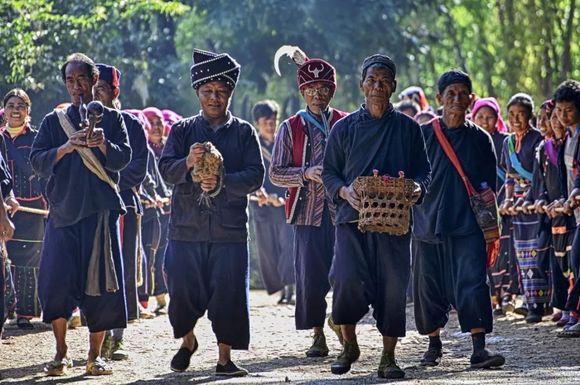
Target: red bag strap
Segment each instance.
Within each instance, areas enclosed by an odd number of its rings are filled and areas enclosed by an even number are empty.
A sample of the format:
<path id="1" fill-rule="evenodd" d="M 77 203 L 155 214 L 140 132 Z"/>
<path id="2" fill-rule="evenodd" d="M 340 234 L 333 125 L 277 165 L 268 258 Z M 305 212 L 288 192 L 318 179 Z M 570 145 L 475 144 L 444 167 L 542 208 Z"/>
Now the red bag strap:
<path id="1" fill-rule="evenodd" d="M 471 197 L 477 194 L 477 192 L 471 183 L 466 175 L 460 162 L 452 146 L 447 139 L 444 134 L 441 128 L 440 122 L 440 118 L 436 118 L 432 120 L 434 132 L 443 150 L 459 174 L 467 190 L 469 197 Z"/>

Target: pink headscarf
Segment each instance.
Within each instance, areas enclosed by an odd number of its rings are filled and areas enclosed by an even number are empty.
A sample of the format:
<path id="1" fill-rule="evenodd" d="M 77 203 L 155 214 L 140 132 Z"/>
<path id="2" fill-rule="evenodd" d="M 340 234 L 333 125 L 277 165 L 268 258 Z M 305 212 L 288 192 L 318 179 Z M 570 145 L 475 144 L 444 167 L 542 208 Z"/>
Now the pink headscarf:
<path id="1" fill-rule="evenodd" d="M 164 121 L 163 114 L 160 109 L 159 109 L 155 107 L 148 107 L 142 110 L 142 111 L 144 115 L 148 118 L 156 117 L 160 119 L 162 121 Z"/>
<path id="2" fill-rule="evenodd" d="M 146 136 L 147 136 L 151 127 L 149 120 L 147 118 L 141 110 L 135 109 L 125 109 L 124 111 L 131 114 L 137 118 L 142 124 L 145 130 L 145 132 Z"/>
<path id="3" fill-rule="evenodd" d="M 507 128 L 502 118 L 501 114 L 501 110 L 498 101 L 493 97 L 488 97 L 486 98 L 482 98 L 477 100 L 474 104 L 471 114 L 471 120 L 474 120 L 477 113 L 479 109 L 483 107 L 487 107 L 492 109 L 497 115 L 496 128 L 497 131 L 502 133 L 507 132 Z"/>
<path id="4" fill-rule="evenodd" d="M 182 116 L 173 111 L 168 109 L 163 109 L 162 112 L 165 123 L 165 135 L 168 136 L 171 128 L 174 124 L 180 120 L 184 119 L 183 118 Z"/>

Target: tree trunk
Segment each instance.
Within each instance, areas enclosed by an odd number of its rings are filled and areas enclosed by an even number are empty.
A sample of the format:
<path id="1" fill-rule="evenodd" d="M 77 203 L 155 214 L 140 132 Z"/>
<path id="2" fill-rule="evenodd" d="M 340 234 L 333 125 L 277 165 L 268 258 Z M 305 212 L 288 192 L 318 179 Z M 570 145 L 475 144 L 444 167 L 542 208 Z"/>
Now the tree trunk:
<path id="1" fill-rule="evenodd" d="M 571 47 L 571 43 L 574 26 L 574 19 L 576 8 L 576 0 L 570 0 L 570 3 L 568 17 L 566 24 L 565 34 L 563 36 L 563 44 L 562 65 L 559 78 L 559 83 L 568 78 L 572 68 Z"/>

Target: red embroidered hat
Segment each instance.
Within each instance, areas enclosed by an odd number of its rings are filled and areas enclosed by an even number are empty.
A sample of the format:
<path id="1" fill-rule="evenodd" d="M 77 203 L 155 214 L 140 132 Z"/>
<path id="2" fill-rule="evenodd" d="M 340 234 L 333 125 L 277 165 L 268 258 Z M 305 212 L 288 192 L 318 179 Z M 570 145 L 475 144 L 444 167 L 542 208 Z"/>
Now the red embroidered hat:
<path id="1" fill-rule="evenodd" d="M 308 59 L 305 63 L 298 68 L 297 75 L 298 88 L 301 90 L 311 84 L 317 82 L 322 82 L 327 84 L 334 91 L 336 88 L 336 72 L 334 67 L 329 63 L 321 59 Z"/>
<path id="2" fill-rule="evenodd" d="M 334 91 L 337 85 L 336 80 L 336 72 L 334 67 L 329 63 L 322 59 L 311 59 L 297 46 L 284 45 L 279 48 L 276 53 L 274 59 L 274 67 L 279 76 L 281 76 L 279 68 L 279 61 L 282 56 L 286 55 L 290 57 L 295 64 L 299 67 L 297 73 L 297 82 L 300 90 L 315 82 L 321 82 L 325 83 Z"/>

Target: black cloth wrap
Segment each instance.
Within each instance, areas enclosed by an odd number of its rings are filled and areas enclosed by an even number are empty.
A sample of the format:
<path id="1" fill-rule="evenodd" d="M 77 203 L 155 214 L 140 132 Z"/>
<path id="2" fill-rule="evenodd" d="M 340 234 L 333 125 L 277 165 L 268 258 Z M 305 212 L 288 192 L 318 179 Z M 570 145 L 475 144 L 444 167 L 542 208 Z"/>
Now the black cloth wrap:
<path id="1" fill-rule="evenodd" d="M 366 72 L 370 67 L 374 65 L 378 65 L 386 67 L 391 73 L 394 79 L 396 75 L 396 66 L 393 60 L 388 56 L 380 54 L 375 54 L 371 56 L 366 58 L 365 58 L 362 65 L 362 69 L 361 73 L 363 78 L 366 76 Z"/>
<path id="2" fill-rule="evenodd" d="M 467 85 L 470 93 L 472 92 L 472 83 L 470 78 L 468 74 L 460 70 L 451 70 L 444 73 L 439 79 L 437 83 L 438 90 L 439 94 L 443 94 L 444 90 L 451 84 L 463 84 Z"/>

